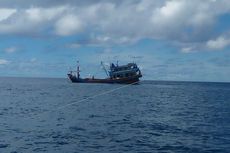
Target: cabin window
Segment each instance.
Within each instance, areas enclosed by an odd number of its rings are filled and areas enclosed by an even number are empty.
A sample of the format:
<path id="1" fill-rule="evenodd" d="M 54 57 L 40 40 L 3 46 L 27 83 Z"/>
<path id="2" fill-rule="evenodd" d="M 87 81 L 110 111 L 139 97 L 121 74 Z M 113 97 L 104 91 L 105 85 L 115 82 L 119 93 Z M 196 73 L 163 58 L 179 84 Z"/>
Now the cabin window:
<path id="1" fill-rule="evenodd" d="M 118 74 L 117 76 L 118 78 L 122 78 L 126 75 L 122 74 Z"/>

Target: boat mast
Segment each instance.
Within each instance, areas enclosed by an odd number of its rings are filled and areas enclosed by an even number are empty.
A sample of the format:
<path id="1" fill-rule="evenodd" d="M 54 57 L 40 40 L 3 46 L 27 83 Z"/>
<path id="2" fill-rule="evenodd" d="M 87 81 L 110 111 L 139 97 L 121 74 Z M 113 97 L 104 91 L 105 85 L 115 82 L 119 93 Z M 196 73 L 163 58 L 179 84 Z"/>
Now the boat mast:
<path id="1" fill-rule="evenodd" d="M 105 67 L 104 63 L 101 61 L 101 65 L 107 76 L 109 77 L 108 72 Z"/>
<path id="2" fill-rule="evenodd" d="M 80 76 L 80 70 L 79 61 L 77 61 L 77 77 L 79 80 Z"/>

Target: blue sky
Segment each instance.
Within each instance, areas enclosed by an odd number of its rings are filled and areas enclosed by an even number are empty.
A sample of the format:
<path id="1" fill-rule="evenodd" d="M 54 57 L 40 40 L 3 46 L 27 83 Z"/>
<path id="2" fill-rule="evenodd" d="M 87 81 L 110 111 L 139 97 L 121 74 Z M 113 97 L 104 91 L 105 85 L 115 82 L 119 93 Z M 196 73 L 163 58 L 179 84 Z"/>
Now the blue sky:
<path id="1" fill-rule="evenodd" d="M 230 82 L 230 46 L 230 0 L 224 0 L 156 0 L 87 0 L 83 1 L 77 0 L 49 0 L 37 1 L 21 0 L 20 2 L 16 0 L 0 0 L 0 76 L 29 77 L 65 77 L 70 68 L 74 68 L 78 59 L 80 62 L 83 76 L 95 75 L 95 77 L 104 77 L 105 75 L 100 66 L 100 61 L 104 61 L 107 64 L 119 60 L 121 64 L 134 61 L 139 64 L 144 75 L 143 79 L 160 80 L 193 81 L 211 81 Z"/>

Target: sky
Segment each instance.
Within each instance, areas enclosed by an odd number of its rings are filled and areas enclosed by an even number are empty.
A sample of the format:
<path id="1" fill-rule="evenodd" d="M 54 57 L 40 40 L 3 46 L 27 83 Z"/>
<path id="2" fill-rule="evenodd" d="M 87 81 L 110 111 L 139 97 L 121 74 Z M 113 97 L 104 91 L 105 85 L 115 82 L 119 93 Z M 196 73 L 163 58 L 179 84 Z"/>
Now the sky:
<path id="1" fill-rule="evenodd" d="M 68 71 L 76 68 L 76 62 L 80 61 L 82 76 L 106 77 L 99 63 L 103 61 L 108 67 L 109 63 L 119 61 L 120 65 L 129 62 L 135 62 L 139 65 L 143 75 L 143 80 L 163 80 L 186 81 L 199 81 L 230 82 L 230 4 L 230 0 L 116 0 L 41 0 L 0 0 L 0 76 L 19 77 L 56 77 L 65 78 Z"/>

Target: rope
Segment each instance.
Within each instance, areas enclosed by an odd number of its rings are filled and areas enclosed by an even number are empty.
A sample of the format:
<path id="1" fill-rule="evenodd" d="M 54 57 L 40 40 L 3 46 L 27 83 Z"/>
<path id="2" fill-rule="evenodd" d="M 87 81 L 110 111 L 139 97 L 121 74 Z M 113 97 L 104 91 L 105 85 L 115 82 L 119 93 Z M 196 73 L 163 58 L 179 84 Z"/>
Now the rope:
<path id="1" fill-rule="evenodd" d="M 56 109 L 48 111 L 35 115 L 36 116 L 39 118 L 43 116 L 41 115 L 43 115 L 56 111 L 63 109 L 76 104 L 82 102 L 86 101 L 90 99 L 95 98 L 100 96 L 105 95 L 109 93 L 111 93 L 115 91 L 120 89 L 125 88 L 134 84 L 138 83 L 140 81 L 138 81 L 136 82 L 122 86 L 114 89 L 103 92 L 96 95 L 91 96 L 80 100 L 75 102 L 64 105 L 56 108 Z M 19 140 L 16 140 L 16 142 L 13 138 L 10 140 L 14 142 L 14 147 L 18 148 L 16 147 L 21 146 L 21 143 L 19 143 Z M 27 129 L 30 129 L 32 131 L 35 129 L 30 127 Z"/>
<path id="2" fill-rule="evenodd" d="M 89 100 L 93 98 L 99 97 L 100 96 L 105 95 L 109 93 L 111 93 L 120 89 L 125 88 L 134 84 L 138 83 L 139 81 L 135 82 L 133 82 L 133 83 L 122 86 L 114 89 L 103 92 L 96 95 L 91 96 L 80 100 L 72 103 L 67 104 L 63 106 L 61 106 L 55 109 L 50 111 L 51 112 L 60 110 L 65 108 L 76 104 L 79 103 Z"/>
<path id="3" fill-rule="evenodd" d="M 94 98 L 104 95 L 111 93 L 120 89 L 121 89 L 125 88 L 134 84 L 137 84 L 139 81 L 135 82 L 119 87 L 114 89 L 113 89 L 100 93 L 96 95 L 91 96 L 86 98 L 84 98 L 75 102 L 70 103 L 56 108 L 52 110 L 47 111 L 36 115 L 35 116 L 41 117 L 43 115 L 53 112 L 63 109 L 76 104 L 89 100 L 93 98 Z"/>

